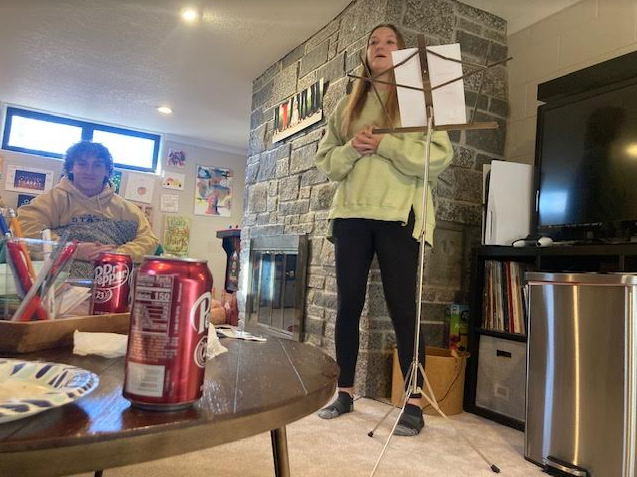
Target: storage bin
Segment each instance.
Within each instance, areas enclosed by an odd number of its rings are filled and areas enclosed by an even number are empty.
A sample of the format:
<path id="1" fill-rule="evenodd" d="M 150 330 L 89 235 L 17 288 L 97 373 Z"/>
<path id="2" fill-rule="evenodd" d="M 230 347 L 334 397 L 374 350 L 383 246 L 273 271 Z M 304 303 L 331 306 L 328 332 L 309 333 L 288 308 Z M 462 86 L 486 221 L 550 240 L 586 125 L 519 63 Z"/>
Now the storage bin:
<path id="1" fill-rule="evenodd" d="M 479 361 L 477 375 L 476 406 L 496 412 L 523 422 L 525 418 L 526 353 L 526 343 L 502 339 L 482 334 L 480 338 L 479 351 Z"/>

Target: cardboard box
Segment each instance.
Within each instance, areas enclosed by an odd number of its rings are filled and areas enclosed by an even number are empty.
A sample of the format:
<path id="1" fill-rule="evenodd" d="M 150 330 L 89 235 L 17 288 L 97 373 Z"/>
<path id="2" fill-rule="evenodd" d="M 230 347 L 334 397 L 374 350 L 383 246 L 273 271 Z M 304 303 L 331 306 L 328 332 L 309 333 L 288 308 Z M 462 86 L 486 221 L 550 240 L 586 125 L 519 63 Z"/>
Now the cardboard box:
<path id="1" fill-rule="evenodd" d="M 469 314 L 469 307 L 465 305 L 457 304 L 446 305 L 444 335 L 443 339 L 445 348 L 452 349 L 464 352 L 468 350 L 468 336 Z"/>
<path id="2" fill-rule="evenodd" d="M 439 407 L 447 416 L 462 413 L 464 389 L 465 372 L 468 353 L 439 348 L 426 347 L 425 372 Z M 403 376 L 400 367 L 396 348 L 393 350 L 393 366 L 391 404 L 397 407 L 401 407 L 405 396 Z M 425 400 L 423 410 L 427 414 L 437 414 L 437 411 Z"/>

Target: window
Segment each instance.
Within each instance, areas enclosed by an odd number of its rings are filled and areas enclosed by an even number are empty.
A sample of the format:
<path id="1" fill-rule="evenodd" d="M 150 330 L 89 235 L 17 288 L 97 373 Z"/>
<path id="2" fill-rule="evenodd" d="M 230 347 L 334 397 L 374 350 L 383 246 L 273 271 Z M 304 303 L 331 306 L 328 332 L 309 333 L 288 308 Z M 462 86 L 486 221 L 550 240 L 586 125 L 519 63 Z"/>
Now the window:
<path id="1" fill-rule="evenodd" d="M 101 143 L 108 148 L 112 155 L 115 167 L 147 172 L 156 172 L 161 137 L 158 135 L 67 118 L 60 116 L 12 107 L 7 107 L 2 145 L 3 149 L 62 159 L 67 149 L 75 143 L 83 139 Z"/>

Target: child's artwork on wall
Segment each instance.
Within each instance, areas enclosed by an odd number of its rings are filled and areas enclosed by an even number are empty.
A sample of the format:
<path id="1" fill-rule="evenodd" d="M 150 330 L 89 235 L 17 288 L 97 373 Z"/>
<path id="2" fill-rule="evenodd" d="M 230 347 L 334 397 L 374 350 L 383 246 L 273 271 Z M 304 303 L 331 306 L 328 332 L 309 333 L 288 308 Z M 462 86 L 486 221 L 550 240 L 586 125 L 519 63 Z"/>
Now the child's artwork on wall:
<path id="1" fill-rule="evenodd" d="M 167 165 L 172 167 L 185 168 L 186 156 L 184 151 L 169 149 Z"/>
<path id="2" fill-rule="evenodd" d="M 195 203 L 194 210 L 194 215 L 219 216 L 229 217 L 231 212 L 232 194 L 232 179 L 233 175 L 232 170 L 221 168 L 202 166 L 198 165 L 196 171 Z"/>
<path id="3" fill-rule="evenodd" d="M 138 204 L 135 204 L 142 212 L 147 219 L 152 229 L 153 223 L 152 218 L 153 206 L 151 205 L 142 204 L 136 203 Z"/>
<path id="4" fill-rule="evenodd" d="M 293 96 L 286 101 L 275 107 L 274 112 L 274 131 L 272 141 L 277 142 L 296 133 L 321 120 L 322 116 L 323 90 L 323 78 L 302 91 Z"/>
<path id="5" fill-rule="evenodd" d="M 41 194 L 51 189 L 53 184 L 53 171 L 15 165 L 8 165 L 7 176 L 5 186 L 5 190 L 20 192 L 24 192 L 28 194 Z"/>
<path id="6" fill-rule="evenodd" d="M 165 217 L 163 241 L 162 244 L 165 253 L 182 257 L 188 255 L 190 231 L 191 227 L 191 220 L 188 216 L 166 215 Z"/>
<path id="7" fill-rule="evenodd" d="M 155 182 L 155 175 L 129 174 L 128 175 L 126 186 L 125 198 L 129 200 L 150 204 L 152 200 Z"/>
<path id="8" fill-rule="evenodd" d="M 111 176 L 111 181 L 113 184 L 115 193 L 119 195 L 121 185 L 122 177 L 122 173 L 121 171 L 113 170 Z"/>
<path id="9" fill-rule="evenodd" d="M 160 197 L 160 212 L 179 212 L 179 195 L 174 195 L 162 194 Z"/>
<path id="10" fill-rule="evenodd" d="M 169 171 L 163 171 L 162 176 L 162 187 L 167 189 L 180 190 L 184 190 L 185 175 L 180 173 Z"/>

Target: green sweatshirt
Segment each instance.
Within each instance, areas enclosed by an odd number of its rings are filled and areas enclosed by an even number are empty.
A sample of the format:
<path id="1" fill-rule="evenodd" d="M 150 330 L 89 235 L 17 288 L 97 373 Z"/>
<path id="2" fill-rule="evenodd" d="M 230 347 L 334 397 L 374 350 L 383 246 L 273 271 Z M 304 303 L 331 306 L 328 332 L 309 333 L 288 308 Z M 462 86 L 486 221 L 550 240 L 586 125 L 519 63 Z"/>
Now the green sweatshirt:
<path id="1" fill-rule="evenodd" d="M 422 232 L 423 222 L 422 202 L 426 135 L 422 133 L 385 134 L 378 147 L 377 153 L 363 156 L 357 152 L 351 144 L 352 137 L 367 126 L 379 124 L 384 113 L 374 93 L 370 91 L 360 117 L 352 122 L 348 136 L 343 136 L 341 129 L 343 114 L 348 98 L 342 99 L 329 119 L 325 135 L 319 145 L 315 160 L 317 168 L 326 174 L 330 180 L 339 182 L 333 200 L 329 218 L 361 218 L 390 221 L 400 221 L 406 224 L 412 207 L 415 213 L 415 221 L 413 237 L 419 240 Z M 431 145 L 429 175 L 429 185 L 434 186 L 438 176 L 452 161 L 452 147 L 446 132 L 433 132 Z M 432 245 L 435 225 L 435 211 L 430 187 L 427 200 L 427 223 L 425 241 Z"/>
<path id="2" fill-rule="evenodd" d="M 138 223 L 137 235 L 135 239 L 116 248 L 118 253 L 129 254 L 134 262 L 140 262 L 144 255 L 151 255 L 157 250 L 158 239 L 153 232 L 146 218 L 138 207 L 114 193 L 113 189 L 108 183 L 100 193 L 92 197 L 88 197 L 84 194 L 67 178 L 63 177 L 60 182 L 51 190 L 35 198 L 30 203 L 19 208 L 18 212 L 25 237 L 40 238 L 43 229 L 51 229 L 75 223 L 89 223 L 105 219 L 134 221 Z"/>

